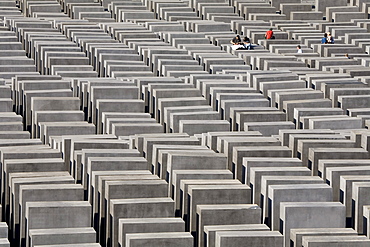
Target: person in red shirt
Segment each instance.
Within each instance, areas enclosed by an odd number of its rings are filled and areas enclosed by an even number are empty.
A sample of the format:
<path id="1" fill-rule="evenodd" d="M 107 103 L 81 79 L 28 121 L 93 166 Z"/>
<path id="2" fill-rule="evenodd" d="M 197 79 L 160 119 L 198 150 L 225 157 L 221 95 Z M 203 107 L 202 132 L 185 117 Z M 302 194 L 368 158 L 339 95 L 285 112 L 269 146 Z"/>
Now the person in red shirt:
<path id="1" fill-rule="evenodd" d="M 273 36 L 273 32 L 271 27 L 266 33 L 265 35 L 265 39 L 271 39 Z"/>

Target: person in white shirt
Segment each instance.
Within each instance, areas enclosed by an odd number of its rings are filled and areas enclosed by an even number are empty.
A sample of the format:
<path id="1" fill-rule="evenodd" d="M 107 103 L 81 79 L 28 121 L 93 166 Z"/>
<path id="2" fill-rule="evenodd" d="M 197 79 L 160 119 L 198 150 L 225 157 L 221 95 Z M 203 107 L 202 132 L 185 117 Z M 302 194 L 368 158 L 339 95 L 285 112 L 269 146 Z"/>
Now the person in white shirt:
<path id="1" fill-rule="evenodd" d="M 303 53 L 303 52 L 300 45 L 297 45 L 297 53 Z"/>
<path id="2" fill-rule="evenodd" d="M 328 33 L 327 31 L 327 43 L 330 44 L 334 44 L 334 38 L 329 31 Z"/>

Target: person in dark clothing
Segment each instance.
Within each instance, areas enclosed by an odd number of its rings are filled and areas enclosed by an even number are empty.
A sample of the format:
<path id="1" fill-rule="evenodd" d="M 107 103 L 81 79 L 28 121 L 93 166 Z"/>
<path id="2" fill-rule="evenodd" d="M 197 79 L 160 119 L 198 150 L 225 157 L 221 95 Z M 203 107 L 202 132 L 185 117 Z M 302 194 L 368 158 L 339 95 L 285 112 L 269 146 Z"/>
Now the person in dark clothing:
<path id="1" fill-rule="evenodd" d="M 251 50 L 252 48 L 250 40 L 246 35 L 243 40 L 243 44 L 245 48 L 246 49 Z"/>
<path id="2" fill-rule="evenodd" d="M 238 35 L 236 35 L 230 42 L 234 45 L 238 45 L 242 44 L 241 37 Z"/>

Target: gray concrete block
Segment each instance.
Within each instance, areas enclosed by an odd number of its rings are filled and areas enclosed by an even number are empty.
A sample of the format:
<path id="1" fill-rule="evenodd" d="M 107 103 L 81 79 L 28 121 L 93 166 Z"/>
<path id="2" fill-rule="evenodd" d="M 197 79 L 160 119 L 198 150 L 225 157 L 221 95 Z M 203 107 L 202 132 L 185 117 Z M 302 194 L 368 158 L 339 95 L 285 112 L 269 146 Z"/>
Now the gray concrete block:
<path id="1" fill-rule="evenodd" d="M 195 232 L 194 228 L 199 226 L 194 224 L 196 223 L 191 224 L 191 217 L 190 219 L 191 210 L 195 210 L 196 207 L 193 207 L 190 203 L 190 192 L 191 186 L 219 186 L 224 189 L 224 186 L 230 185 L 232 186 L 237 185 L 237 186 L 241 185 L 239 181 L 232 179 L 227 179 L 217 180 L 213 179 L 209 180 L 200 180 L 196 179 L 194 180 L 190 179 L 188 180 L 182 180 L 180 183 L 180 210 L 178 213 L 182 216 L 185 221 L 186 225 L 186 229 L 190 230 L 190 226 Z M 197 213 L 194 211 L 192 215 L 194 216 Z M 212 201 L 211 197 L 207 198 Z M 196 201 L 200 198 L 195 198 Z M 217 203 L 209 203 L 212 204 L 219 204 Z M 221 193 L 222 196 L 222 192 Z"/>
<path id="2" fill-rule="evenodd" d="M 276 107 L 280 110 L 282 110 L 283 102 L 285 101 L 303 99 L 301 100 L 312 99 L 319 99 L 323 98 L 324 94 L 321 92 L 309 90 L 298 90 L 300 91 L 289 92 L 279 91 L 275 92 L 275 101 L 271 101 L 271 105 Z"/>
<path id="3" fill-rule="evenodd" d="M 41 122 L 40 124 L 39 122 L 40 128 L 40 135 L 42 139 L 45 144 L 49 144 L 50 142 L 50 137 L 52 136 L 73 135 L 88 135 L 95 134 L 96 132 L 96 126 L 92 124 L 90 124 L 86 122 Z"/>
<path id="4" fill-rule="evenodd" d="M 35 111 L 34 114 L 34 118 L 32 118 L 32 133 L 34 138 L 38 138 L 40 137 L 40 133 L 39 122 L 45 122 L 52 121 L 50 122 L 58 121 L 62 122 L 67 121 L 65 122 L 78 121 L 83 121 L 84 119 L 84 115 L 82 111 Z"/>
<path id="5" fill-rule="evenodd" d="M 8 238 L 8 227 L 7 223 L 3 222 L 0 224 L 1 233 L 0 234 L 1 238 Z"/>
<path id="6" fill-rule="evenodd" d="M 286 15 L 289 16 L 290 16 L 290 13 L 294 11 L 296 12 L 301 11 L 305 12 L 313 10 L 312 9 L 312 4 L 287 3 L 281 3 L 280 6 L 281 13 Z"/>
<path id="7" fill-rule="evenodd" d="M 85 189 L 91 186 L 92 182 L 91 179 L 93 171 L 99 171 L 108 170 L 106 171 L 117 170 L 121 171 L 124 170 L 145 170 L 147 166 L 146 159 L 139 157 L 110 157 L 112 158 L 106 157 L 89 157 L 87 165 L 83 169 L 83 174 L 82 178 L 83 184 Z"/>
<path id="8" fill-rule="evenodd" d="M 163 124 L 165 132 L 170 132 L 170 127 L 172 114 L 178 113 L 187 114 L 193 113 L 194 114 L 201 112 L 213 112 L 211 107 L 206 105 L 204 106 L 189 106 L 181 107 L 183 106 L 171 107 L 165 107 L 164 110 L 164 117 L 162 120 L 161 124 Z M 219 115 L 218 118 L 219 120 Z"/>
<path id="9" fill-rule="evenodd" d="M 64 247 L 101 247 L 101 245 L 97 243 L 89 243 L 85 244 L 85 243 L 83 244 L 63 244 L 62 246 Z M 62 245 L 43 245 L 41 246 L 48 247 L 62 247 L 60 246 Z M 33 246 L 36 247 L 38 246 Z M 39 245 L 38 247 L 40 247 Z"/>
<path id="10" fill-rule="evenodd" d="M 100 195 L 105 195 L 105 186 L 107 181 L 125 181 L 141 179 L 142 180 L 155 180 L 159 178 L 143 170 L 123 171 L 116 170 L 114 171 L 92 171 L 92 177 L 91 194 L 91 198 L 93 209 L 93 226 L 97 232 L 98 240 L 105 239 L 105 232 L 106 220 L 105 216 L 107 211 L 103 196 Z"/>
<path id="11" fill-rule="evenodd" d="M 150 95 L 150 99 L 148 99 L 150 112 L 151 114 L 155 113 L 158 109 L 158 103 L 159 99 L 164 98 L 176 98 L 199 97 L 201 96 L 199 90 L 196 89 L 191 87 L 186 86 L 183 84 L 177 84 L 169 85 L 161 84 L 163 85 L 158 84 L 156 85 L 150 84 L 148 90 L 148 94 Z"/>
<path id="12" fill-rule="evenodd" d="M 269 176 L 278 174 L 281 176 L 306 176 L 310 173 L 309 169 L 308 169 L 304 167 L 292 166 L 290 167 L 251 167 L 250 170 L 250 185 L 252 189 L 252 201 L 257 204 L 259 205 L 261 204 L 260 200 L 260 196 L 261 192 L 262 182 L 261 180 L 262 176 Z"/>
<path id="13" fill-rule="evenodd" d="M 58 228 L 56 229 L 35 229 L 29 231 L 30 242 L 29 244 L 30 246 L 47 245 L 68 244 L 91 243 L 91 244 L 95 243 L 96 233 L 93 228 Z"/>
<path id="14" fill-rule="evenodd" d="M 345 166 L 341 166 L 339 167 L 328 167 L 326 170 L 326 181 L 333 189 L 333 196 L 334 200 L 339 201 L 340 193 L 340 176 L 343 175 L 368 175 L 369 173 L 369 166 L 351 166 L 347 167 Z"/>
<path id="15" fill-rule="evenodd" d="M 12 225 L 10 229 L 12 229 L 11 236 L 15 239 L 19 239 L 19 235 L 20 225 L 19 227 L 21 209 L 19 208 L 20 196 L 20 185 L 30 185 L 53 184 L 70 184 L 74 183 L 73 178 L 66 172 L 27 172 L 19 173 L 15 173 L 11 173 L 9 177 L 9 192 L 6 191 L 6 197 L 10 196 L 9 201 L 8 209 L 7 210 L 10 215 Z"/>
<path id="16" fill-rule="evenodd" d="M 242 179 L 242 183 L 244 180 L 246 184 L 250 184 L 250 180 L 251 168 L 256 167 L 299 167 L 303 166 L 301 161 L 299 159 L 295 158 L 276 158 L 274 162 L 272 162 L 269 158 L 259 157 L 261 158 L 248 157 L 244 157 L 243 160 L 242 175 L 243 173 Z"/>
<path id="17" fill-rule="evenodd" d="M 205 142 L 201 144 L 207 146 L 214 151 L 220 152 L 221 153 L 225 153 L 224 146 L 224 138 L 230 137 L 253 136 L 261 136 L 261 133 L 254 131 L 242 132 L 231 131 L 227 132 L 209 132 L 205 135 L 207 135 L 206 139 L 204 139 Z"/>
<path id="18" fill-rule="evenodd" d="M 172 186 L 169 186 L 169 196 L 171 196 L 175 201 L 175 211 L 176 215 L 180 214 L 182 205 L 180 203 L 181 201 L 180 196 L 181 198 L 180 192 L 181 190 L 180 185 L 182 181 L 189 180 L 197 180 L 201 181 L 208 180 L 214 180 L 218 179 L 221 180 L 232 179 L 232 173 L 229 171 L 225 169 L 226 170 L 175 170 L 173 171 L 173 175 Z"/>
<path id="19" fill-rule="evenodd" d="M 329 1 L 319 0 L 315 0 L 316 11 L 321 11 L 325 12 L 326 8 L 328 7 L 343 6 L 347 6 L 347 2 L 345 0 L 335 1 Z"/>
<path id="20" fill-rule="evenodd" d="M 359 117 L 354 118 L 343 116 L 326 116 L 328 117 L 322 116 L 323 117 L 318 116 L 320 117 L 310 117 L 308 124 L 309 124 L 308 128 L 313 129 L 325 128 L 329 127 L 331 129 L 357 129 L 362 128 L 362 121 Z"/>
<path id="21" fill-rule="evenodd" d="M 279 92 L 301 91 L 306 90 L 305 86 L 305 82 L 301 80 L 289 80 L 287 81 L 271 81 L 261 82 L 260 85 L 260 91 L 269 99 L 271 103 L 275 101 L 276 93 Z"/>
<path id="22" fill-rule="evenodd" d="M 261 214 L 260 208 L 255 205 L 251 204 L 244 204 L 241 202 L 245 199 L 230 199 L 228 203 L 222 196 L 223 192 L 230 191 L 231 194 L 238 193 L 235 189 L 233 192 L 233 188 L 241 187 L 239 193 L 242 193 L 243 185 L 218 185 L 220 189 L 215 189 L 216 185 L 192 185 L 190 184 L 188 188 L 189 199 L 191 204 L 198 200 L 209 201 L 208 205 L 202 205 L 201 201 L 197 206 L 195 214 L 198 220 L 197 221 L 196 229 L 193 229 L 192 223 L 191 212 L 190 213 L 190 231 L 197 231 L 197 238 L 198 246 L 204 246 L 205 244 L 204 227 L 207 225 L 214 225 L 231 224 L 244 223 L 255 224 L 259 223 L 259 218 Z M 210 196 L 211 196 L 215 193 L 219 193 L 221 201 L 217 202 L 210 202 L 212 201 L 211 197 L 202 199 L 194 197 L 198 194 L 203 190 L 207 190 L 211 193 Z M 229 219 L 224 217 L 233 211 L 238 215 L 247 213 L 248 217 L 241 219 L 237 219 L 231 215 Z M 215 213 L 219 210 L 223 210 L 221 209 L 225 209 L 225 211 L 221 213 L 219 218 L 210 217 L 212 212 Z M 239 208 L 239 213 L 234 211 Z M 188 210 L 192 210 L 192 208 L 188 208 Z M 250 188 L 247 186 L 243 187 L 246 188 Z"/>
<path id="23" fill-rule="evenodd" d="M 338 103 L 341 107 L 343 110 L 347 110 L 349 108 L 355 108 L 353 107 L 362 108 L 367 108 L 370 106 L 369 97 L 365 95 L 345 95 L 343 96 L 339 96 L 338 99 Z"/>
<path id="24" fill-rule="evenodd" d="M 348 236 L 357 235 L 357 234 L 353 229 L 343 228 L 314 228 L 312 229 L 308 228 L 304 229 L 291 229 L 290 238 L 292 244 L 293 242 L 293 247 L 302 246 L 302 238 L 305 236 Z"/>
<path id="25" fill-rule="evenodd" d="M 115 123 L 113 124 L 112 125 L 112 134 L 116 135 L 117 136 L 126 136 L 138 134 L 153 133 L 163 133 L 163 126 L 157 123 Z"/>
<path id="26" fill-rule="evenodd" d="M 28 126 L 32 124 L 33 114 L 30 112 L 34 113 L 38 111 L 53 110 L 53 111 L 64 110 L 79 110 L 79 107 L 80 103 L 78 98 L 70 97 L 47 97 L 45 94 L 45 92 L 41 93 L 41 91 L 39 92 L 44 95 L 45 95 L 46 96 L 39 97 L 33 97 L 25 98 L 29 100 L 24 107 L 26 114 L 26 126 Z"/>
<path id="27" fill-rule="evenodd" d="M 352 20 L 353 19 L 366 19 L 366 13 L 360 12 L 334 12 L 332 18 L 333 18 L 335 22 L 348 22 Z"/>
<path id="28" fill-rule="evenodd" d="M 341 204 L 337 202 L 322 202 L 318 203 L 312 202 L 285 202 L 280 204 L 280 216 L 281 224 L 280 231 L 282 231 L 284 235 L 284 246 L 290 246 L 290 230 L 294 228 L 345 228 L 345 207 Z M 307 220 L 298 220 L 302 217 Z M 310 217 L 308 221 L 306 217 Z"/>
<path id="29" fill-rule="evenodd" d="M 167 232 L 163 233 L 145 233 L 127 234 L 126 243 L 127 247 L 151 246 L 153 245 L 171 247 L 179 246 L 189 247 L 193 246 L 193 237 L 190 233 L 174 232 Z"/>
<path id="30" fill-rule="evenodd" d="M 172 185 L 172 176 L 174 170 L 184 170 L 204 169 L 209 170 L 209 169 L 213 170 L 226 169 L 227 165 L 227 159 L 224 155 L 220 154 L 212 153 L 205 154 L 197 153 L 193 151 L 188 153 L 180 152 L 171 152 L 168 154 L 167 169 L 165 177 L 167 182 Z M 202 166 L 196 165 L 198 160 L 202 159 Z"/>
<path id="31" fill-rule="evenodd" d="M 367 231 L 365 232 L 366 236 L 370 236 L 369 233 L 369 217 L 370 219 L 369 210 L 370 212 L 369 206 L 364 206 L 364 221 L 365 225 L 364 226 L 366 227 Z"/>
<path id="32" fill-rule="evenodd" d="M 26 204 L 33 201 L 38 201 L 38 202 L 51 200 L 56 201 L 83 201 L 83 189 L 82 185 L 66 184 L 62 186 L 58 185 L 48 185 L 20 185 L 19 210 L 16 206 L 16 210 L 20 212 L 19 215 L 19 222 L 21 234 L 20 235 L 21 241 L 25 241 L 29 244 L 29 239 L 24 239 L 28 233 L 26 231 L 26 226 L 28 222 L 25 217 L 26 213 Z"/>
<path id="33" fill-rule="evenodd" d="M 228 121 L 224 120 L 212 120 L 208 121 L 204 120 L 180 120 L 179 133 L 187 133 L 190 135 L 198 134 L 207 132 L 218 131 L 226 131 L 230 129 L 230 124 Z"/>
<path id="34" fill-rule="evenodd" d="M 119 237 L 118 241 L 121 246 L 126 246 L 126 235 L 136 233 L 153 233 L 153 231 L 158 233 L 163 232 L 179 232 L 184 231 L 185 224 L 183 220 L 178 218 L 145 218 L 141 219 L 119 219 Z"/>
<path id="35" fill-rule="evenodd" d="M 309 160 L 308 162 L 309 152 L 309 148 L 320 147 L 331 147 L 346 148 L 344 147 L 353 148 L 357 146 L 352 141 L 346 140 L 345 136 L 341 135 L 323 135 L 319 136 L 309 135 L 291 135 L 290 140 L 290 144 L 288 145 L 292 148 L 295 157 L 299 157 L 302 161 L 305 166 L 309 166 Z"/>
<path id="36" fill-rule="evenodd" d="M 170 217 L 174 215 L 173 208 L 173 200 L 169 198 L 152 198 L 148 199 L 114 199 L 110 201 L 109 206 L 112 210 L 111 211 L 111 215 L 108 219 L 109 221 L 107 225 L 108 227 L 112 227 L 107 229 L 107 242 L 112 244 L 113 246 L 117 246 L 118 242 L 118 228 L 119 218 L 155 218 Z"/>
<path id="37" fill-rule="evenodd" d="M 257 137 L 251 136 L 234 136 L 221 138 L 223 143 L 221 148 L 223 153 L 228 156 L 228 168 L 233 172 L 235 177 L 238 176 L 242 176 L 242 169 L 241 165 L 242 161 L 242 157 L 240 157 L 234 163 L 234 148 L 238 147 L 242 148 L 242 147 L 246 148 L 257 146 L 280 146 L 280 142 L 276 138 L 272 137 L 268 137 L 256 136 Z"/>
<path id="38" fill-rule="evenodd" d="M 247 241 L 251 246 L 258 246 L 262 245 L 275 246 L 282 246 L 284 238 L 282 234 L 276 231 L 269 231 L 271 232 L 265 231 L 221 231 L 216 233 L 216 239 L 215 246 L 218 247 L 235 246 L 239 246 Z"/>
<path id="39" fill-rule="evenodd" d="M 60 202 L 27 202 L 25 211 L 27 233 L 26 238 L 28 238 L 28 230 L 39 229 L 66 228 L 71 228 L 90 227 L 91 206 L 88 202 L 80 201 L 71 201 L 69 202 L 64 201 Z M 59 220 L 48 221 L 51 217 Z"/>
<path id="40" fill-rule="evenodd" d="M 141 100 L 127 100 L 111 99 L 113 100 L 107 99 L 99 99 L 96 104 L 97 106 L 97 110 L 96 119 L 92 118 L 93 122 L 97 125 L 98 134 L 102 132 L 102 125 L 101 127 L 102 119 L 102 112 L 127 112 L 125 113 L 132 112 L 144 112 L 144 102 Z"/>
<path id="41" fill-rule="evenodd" d="M 305 202 L 303 201 L 312 202 L 312 201 L 319 202 L 332 202 L 332 188 L 326 184 L 309 184 L 311 185 L 303 184 L 304 185 L 295 184 L 293 185 L 273 185 L 269 186 L 268 191 L 269 195 L 268 200 L 268 205 L 265 205 L 269 208 L 268 212 L 269 220 L 267 220 L 271 222 L 271 230 L 279 230 L 280 224 L 280 203 L 289 201 L 300 202 Z"/>
<path id="42" fill-rule="evenodd" d="M 185 136 L 174 136 L 170 138 L 152 138 L 148 137 L 143 139 L 143 148 L 142 153 L 144 157 L 148 160 L 148 169 L 154 172 L 156 171 L 151 168 L 156 169 L 158 164 L 164 165 L 163 163 L 159 163 L 161 158 L 159 154 L 160 150 L 166 150 L 166 148 L 171 149 L 170 147 L 176 145 L 181 149 L 187 149 L 187 145 L 189 149 L 199 149 L 200 140 L 198 138 Z M 157 145 L 168 145 L 167 147 L 159 146 Z M 163 171 L 166 171 L 166 167 L 162 167 Z M 162 157 L 162 161 L 166 158 Z M 174 147 L 175 150 L 178 147 Z M 160 170 L 162 169 L 157 169 Z"/>
<path id="43" fill-rule="evenodd" d="M 261 208 L 263 208 L 263 216 L 262 220 L 263 222 L 271 227 L 271 220 L 268 218 L 271 217 L 271 212 L 269 215 L 269 211 L 273 209 L 268 208 L 269 203 L 270 203 L 268 199 L 270 195 L 269 193 L 269 189 L 271 185 L 298 185 L 296 186 L 304 185 L 308 186 L 313 184 L 317 185 L 318 184 L 324 184 L 324 181 L 318 177 L 306 176 L 280 176 L 282 177 L 276 176 L 263 176 L 262 178 L 261 197 L 260 202 L 261 200 Z"/>
<path id="44" fill-rule="evenodd" d="M 236 114 L 236 118 L 235 122 L 237 130 L 243 131 L 244 129 L 244 123 L 248 121 L 249 122 L 270 122 L 281 121 L 285 121 L 287 117 L 285 113 L 284 112 L 276 111 L 266 112 L 268 111 L 264 112 L 237 112 Z"/>
<path id="45" fill-rule="evenodd" d="M 205 111 L 201 112 L 193 112 L 187 113 L 189 112 L 177 113 L 171 113 L 170 116 L 170 132 L 179 132 L 179 129 L 180 121 L 187 120 L 219 120 L 219 115 L 217 112 L 211 111 Z"/>
<path id="46" fill-rule="evenodd" d="M 4 197 L 2 205 L 9 205 L 9 190 L 4 188 L 8 188 L 9 184 L 9 174 L 12 173 L 23 172 L 21 173 L 32 172 L 55 172 L 66 171 L 64 163 L 60 158 L 53 158 L 53 154 L 49 154 L 51 158 L 46 160 L 46 153 L 42 154 L 42 153 L 35 154 L 35 156 L 44 156 L 43 158 L 35 159 L 30 159 L 26 163 L 24 159 L 17 159 L 22 157 L 22 153 L 13 156 L 13 159 L 9 159 L 3 162 L 3 179 L 4 183 L 2 191 Z M 36 151 L 31 149 L 34 153 Z"/>
<path id="47" fill-rule="evenodd" d="M 303 246 L 316 246 L 320 245 L 333 246 L 340 244 L 349 244 L 355 246 L 359 246 L 359 247 L 368 245 L 370 242 L 365 236 L 321 236 L 317 237 L 313 236 L 304 236 L 302 239 Z"/>
<path id="48" fill-rule="evenodd" d="M 330 100 L 324 99 L 318 99 L 314 100 L 298 100 L 284 101 L 283 104 L 283 111 L 287 112 L 286 113 L 287 120 L 292 121 L 294 117 L 294 109 L 297 108 L 304 107 L 315 108 L 330 107 L 332 103 Z"/>
<path id="49" fill-rule="evenodd" d="M 354 229 L 358 232 L 364 234 L 366 234 L 367 230 L 364 226 L 365 225 L 366 227 L 366 223 L 363 218 L 364 213 L 363 208 L 364 206 L 369 205 L 369 187 L 370 183 L 368 182 L 359 182 L 355 181 L 353 184 L 352 189 L 352 217 L 354 224 Z"/>
<path id="50" fill-rule="evenodd" d="M 262 224 L 236 224 L 234 225 L 210 225 L 204 226 L 204 232 L 207 246 L 212 247 L 216 246 L 215 245 L 216 236 L 217 232 L 232 231 L 266 231 L 270 230 L 266 225 Z"/>

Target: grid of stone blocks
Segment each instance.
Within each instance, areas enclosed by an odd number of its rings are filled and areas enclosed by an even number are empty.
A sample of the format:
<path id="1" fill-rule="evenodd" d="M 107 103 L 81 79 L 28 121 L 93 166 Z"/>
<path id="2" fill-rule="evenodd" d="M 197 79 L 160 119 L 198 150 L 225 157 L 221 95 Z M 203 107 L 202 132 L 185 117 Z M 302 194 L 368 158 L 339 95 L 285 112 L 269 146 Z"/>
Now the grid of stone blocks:
<path id="1" fill-rule="evenodd" d="M 370 246 L 370 57 L 370 0 L 42 0 L 0 0 L 0 220 L 0 246 L 47 247 L 305 247 Z M 252 49 L 234 49 L 229 41 L 237 35 L 250 37 Z M 335 43 L 321 43 L 325 33 L 331 33 Z M 275 39 L 265 39 L 265 32 L 271 28 Z M 296 52 L 299 44 L 303 53 Z"/>

